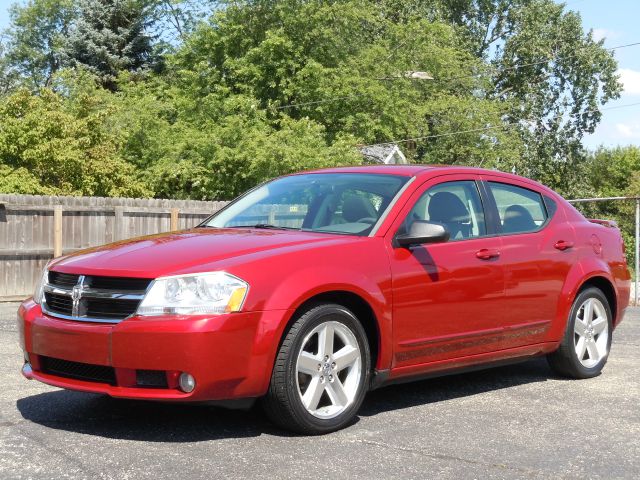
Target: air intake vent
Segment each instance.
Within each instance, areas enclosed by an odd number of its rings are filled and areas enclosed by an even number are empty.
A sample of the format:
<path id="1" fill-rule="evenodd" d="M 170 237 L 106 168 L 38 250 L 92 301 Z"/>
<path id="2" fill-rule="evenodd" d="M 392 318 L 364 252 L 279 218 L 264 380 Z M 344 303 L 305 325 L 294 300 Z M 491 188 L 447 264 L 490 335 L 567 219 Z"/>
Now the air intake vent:
<path id="1" fill-rule="evenodd" d="M 113 367 L 81 363 L 54 358 L 41 356 L 40 358 L 41 364 L 41 369 L 43 373 L 57 376 L 67 378 L 112 385 L 116 385 L 115 371 Z"/>

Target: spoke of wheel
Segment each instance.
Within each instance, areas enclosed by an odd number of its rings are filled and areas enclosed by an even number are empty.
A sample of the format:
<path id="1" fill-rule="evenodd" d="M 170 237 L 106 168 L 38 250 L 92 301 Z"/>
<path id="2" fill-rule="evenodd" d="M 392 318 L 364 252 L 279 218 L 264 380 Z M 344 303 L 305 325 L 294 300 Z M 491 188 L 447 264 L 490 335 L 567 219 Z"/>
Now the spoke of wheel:
<path id="1" fill-rule="evenodd" d="M 334 360 L 336 364 L 336 368 L 337 372 L 339 372 L 352 364 L 359 358 L 359 353 L 358 349 L 352 346 L 347 345 L 334 354 Z"/>
<path id="2" fill-rule="evenodd" d="M 578 358 L 578 359 L 583 360 L 586 349 L 586 341 L 585 337 L 580 336 L 576 345 L 576 351 Z"/>
<path id="3" fill-rule="evenodd" d="M 334 332 L 334 327 L 328 323 L 319 333 L 319 356 L 322 357 L 333 354 Z"/>
<path id="4" fill-rule="evenodd" d="M 318 376 L 313 377 L 306 391 L 302 398 L 304 404 L 307 409 L 312 410 L 316 410 L 321 397 L 325 387 L 321 382 Z"/>
<path id="5" fill-rule="evenodd" d="M 595 361 L 599 360 L 600 355 L 599 354 L 595 341 L 591 339 L 591 340 L 586 341 L 586 348 L 588 352 L 590 361 L 591 360 Z"/>
<path id="6" fill-rule="evenodd" d="M 327 383 L 327 392 L 332 403 L 336 406 L 346 406 L 348 402 L 348 398 L 343 386 L 339 379 L 335 376 L 333 382 Z"/>
<path id="7" fill-rule="evenodd" d="M 594 335 L 598 335 L 605 331 L 605 330 L 607 326 L 607 321 L 605 318 L 601 317 L 600 317 L 595 318 L 592 323 Z"/>
<path id="8" fill-rule="evenodd" d="M 314 355 L 306 351 L 302 351 L 298 359 L 298 371 L 312 376 L 318 374 L 318 365 L 320 362 Z"/>
<path id="9" fill-rule="evenodd" d="M 583 315 L 583 320 L 585 324 L 585 325 L 589 325 L 592 321 L 593 313 L 593 301 L 594 300 L 590 299 L 585 302 L 584 306 Z"/>
<path id="10" fill-rule="evenodd" d="M 579 336 L 583 337 L 585 334 L 586 330 L 586 326 L 584 322 L 580 318 L 576 317 L 575 322 L 574 330 Z"/>

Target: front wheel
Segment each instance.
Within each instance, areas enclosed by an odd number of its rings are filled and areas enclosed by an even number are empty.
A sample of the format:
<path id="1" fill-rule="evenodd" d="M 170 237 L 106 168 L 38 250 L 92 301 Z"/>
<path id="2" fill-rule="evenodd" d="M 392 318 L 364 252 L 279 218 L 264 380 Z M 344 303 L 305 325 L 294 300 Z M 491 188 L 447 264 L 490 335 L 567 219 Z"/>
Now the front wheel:
<path id="1" fill-rule="evenodd" d="M 263 402 L 267 414 L 273 422 L 284 428 L 306 434 L 317 434 L 326 433 L 342 428 L 352 421 L 364 398 L 369 380 L 370 364 L 370 354 L 366 335 L 361 324 L 349 310 L 337 304 L 322 304 L 308 310 L 297 318 L 287 333 L 276 358 L 269 391 Z"/>
<path id="2" fill-rule="evenodd" d="M 565 335 L 558 350 L 547 357 L 550 365 L 554 371 L 564 376 L 575 378 L 589 378 L 599 375 L 607 360 L 612 340 L 612 313 L 606 297 L 599 288 L 591 287 L 582 291 L 576 298 L 572 307 L 568 321 Z"/>

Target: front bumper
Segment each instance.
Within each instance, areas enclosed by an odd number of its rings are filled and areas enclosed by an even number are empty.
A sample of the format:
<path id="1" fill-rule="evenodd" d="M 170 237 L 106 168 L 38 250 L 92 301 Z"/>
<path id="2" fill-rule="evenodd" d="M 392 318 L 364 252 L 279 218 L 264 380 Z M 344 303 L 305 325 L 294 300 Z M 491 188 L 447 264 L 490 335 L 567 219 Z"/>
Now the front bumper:
<path id="1" fill-rule="evenodd" d="M 21 305 L 18 314 L 18 323 L 22 348 L 28 361 L 23 369 L 23 376 L 62 388 L 105 394 L 120 398 L 184 401 L 204 401 L 249 398 L 263 395 L 268 387 L 280 327 L 289 311 L 246 312 L 206 317 L 175 317 L 131 318 L 116 324 L 100 324 L 63 320 L 45 315 L 37 304 L 30 300 Z M 113 374 L 113 381 L 108 382 L 49 371 L 46 367 L 50 359 L 93 369 L 107 367 Z M 166 384 L 160 387 L 139 384 L 140 373 L 150 371 L 166 376 Z M 178 388 L 178 377 L 181 372 L 192 374 L 196 381 L 196 388 L 188 394 Z"/>

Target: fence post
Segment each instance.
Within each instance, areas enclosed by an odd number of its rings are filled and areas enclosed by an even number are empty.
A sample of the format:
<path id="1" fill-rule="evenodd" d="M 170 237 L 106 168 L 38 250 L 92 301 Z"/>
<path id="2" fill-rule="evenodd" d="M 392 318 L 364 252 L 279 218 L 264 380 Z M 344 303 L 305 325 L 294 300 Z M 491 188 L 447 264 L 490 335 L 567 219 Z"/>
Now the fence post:
<path id="1" fill-rule="evenodd" d="M 54 211 L 53 248 L 53 254 L 54 258 L 60 257 L 62 254 L 62 206 L 55 206 Z"/>
<path id="2" fill-rule="evenodd" d="M 638 307 L 638 267 L 640 263 L 638 256 L 638 253 L 640 253 L 640 245 L 638 245 L 638 240 L 640 237 L 640 198 L 636 198 L 636 231 L 635 258 L 636 262 L 635 281 L 635 293 L 633 294 L 634 300 L 634 305 Z"/>
<path id="3" fill-rule="evenodd" d="M 174 231 L 178 230 L 179 208 L 171 208 L 170 213 L 170 231 Z"/>
<path id="4" fill-rule="evenodd" d="M 123 239 L 124 221 L 123 223 L 124 213 L 124 207 L 120 206 L 115 206 L 114 209 L 115 214 L 114 218 L 113 239 L 114 241 L 118 241 Z"/>

